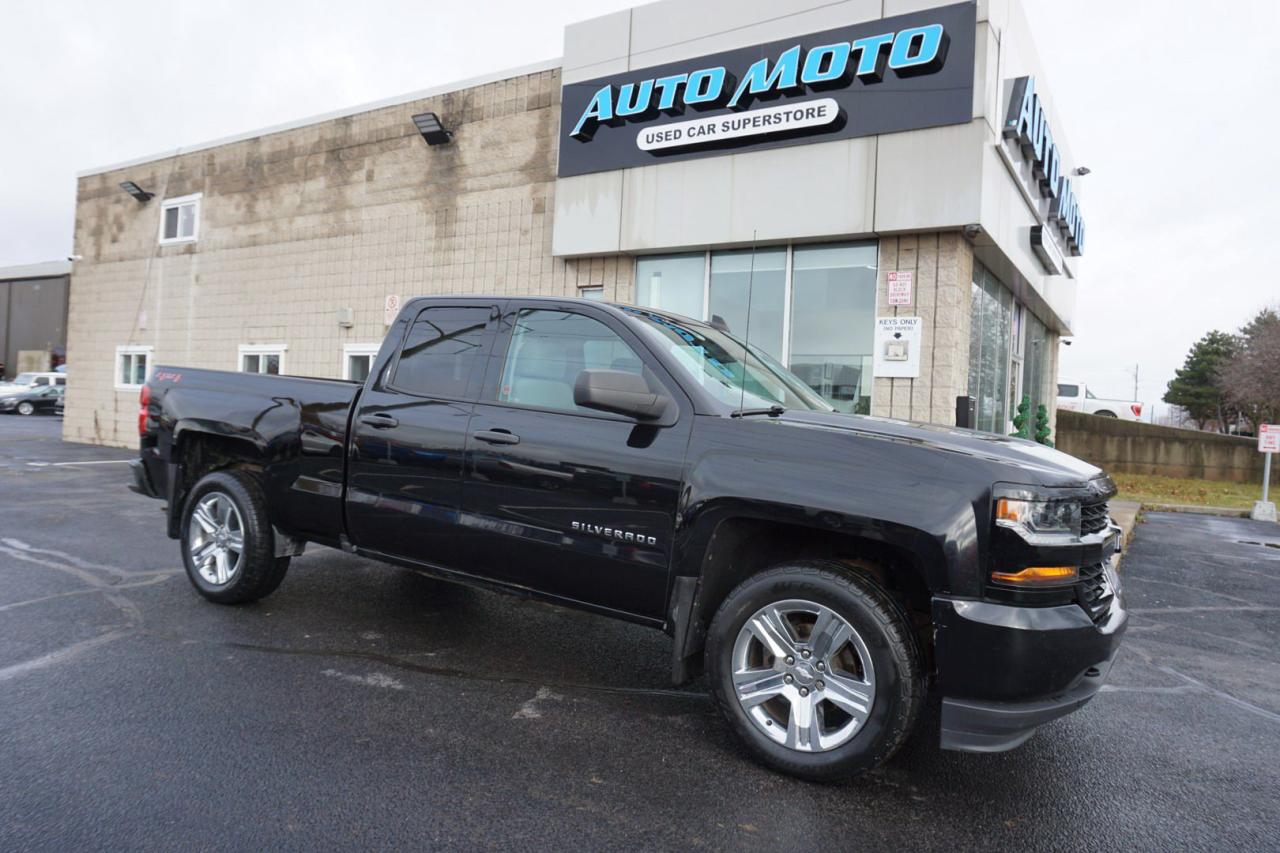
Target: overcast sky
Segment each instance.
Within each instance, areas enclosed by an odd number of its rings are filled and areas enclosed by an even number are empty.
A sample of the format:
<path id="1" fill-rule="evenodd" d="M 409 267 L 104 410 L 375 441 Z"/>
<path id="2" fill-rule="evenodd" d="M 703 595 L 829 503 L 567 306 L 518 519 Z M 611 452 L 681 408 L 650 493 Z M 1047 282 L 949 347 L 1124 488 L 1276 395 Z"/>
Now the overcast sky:
<path id="1" fill-rule="evenodd" d="M 1132 396 L 1131 366 L 1141 365 L 1140 398 L 1155 402 L 1192 342 L 1210 329 L 1234 330 L 1264 305 L 1280 303 L 1275 210 L 1280 192 L 1275 150 L 1280 134 L 1280 53 L 1273 44 L 1280 27 L 1280 1 L 1238 0 L 1213 4 L 1183 0 L 1023 0 L 1046 68 L 1045 87 L 1076 159 L 1094 171 L 1079 184 L 1089 234 L 1073 346 L 1064 349 L 1061 374 L 1090 382 L 1102 395 Z M 540 0 L 536 3 L 364 0 L 360 3 L 222 0 L 216 3 L 53 0 L 5 0 L 0 15 L 0 165 L 0 266 L 64 258 L 71 252 L 75 172 L 561 55 L 563 25 L 634 4 L 623 0 Z"/>

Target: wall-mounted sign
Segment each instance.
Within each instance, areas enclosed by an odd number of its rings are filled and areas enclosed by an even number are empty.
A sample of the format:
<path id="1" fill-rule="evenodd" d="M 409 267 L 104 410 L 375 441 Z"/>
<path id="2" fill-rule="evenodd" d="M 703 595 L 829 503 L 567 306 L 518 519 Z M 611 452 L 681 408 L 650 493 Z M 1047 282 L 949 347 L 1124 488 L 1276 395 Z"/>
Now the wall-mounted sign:
<path id="1" fill-rule="evenodd" d="M 887 276 L 887 301 L 890 306 L 906 306 L 911 304 L 913 299 L 913 271 L 888 271 Z"/>
<path id="2" fill-rule="evenodd" d="M 876 323 L 873 357 L 873 372 L 876 377 L 918 378 L 920 374 L 920 352 L 922 344 L 922 323 L 920 317 L 878 317 Z"/>
<path id="3" fill-rule="evenodd" d="M 976 5 L 963 3 L 571 84 L 563 86 L 559 172 L 562 177 L 722 154 L 726 152 L 856 137 L 967 122 L 972 118 Z"/>
<path id="4" fill-rule="evenodd" d="M 1009 86 L 1009 99 L 1003 135 L 1008 144 L 1016 146 L 1022 159 L 1029 165 L 1034 190 L 1047 204 L 1046 219 L 1051 226 L 1051 236 L 1062 245 L 1063 253 L 1078 256 L 1084 254 L 1085 226 L 1069 175 L 1065 173 L 1060 147 L 1055 143 L 1043 104 L 1035 89 L 1034 76 L 1014 79 Z M 1040 229 L 1032 234 L 1033 247 L 1048 271 L 1055 274 L 1062 271 L 1050 268 L 1061 263 L 1060 255 L 1055 265 L 1052 250 L 1044 248 L 1046 234 Z"/>
<path id="5" fill-rule="evenodd" d="M 394 322 L 401 308 L 401 301 L 399 295 L 390 294 L 385 297 L 384 304 L 384 325 L 389 326 Z"/>

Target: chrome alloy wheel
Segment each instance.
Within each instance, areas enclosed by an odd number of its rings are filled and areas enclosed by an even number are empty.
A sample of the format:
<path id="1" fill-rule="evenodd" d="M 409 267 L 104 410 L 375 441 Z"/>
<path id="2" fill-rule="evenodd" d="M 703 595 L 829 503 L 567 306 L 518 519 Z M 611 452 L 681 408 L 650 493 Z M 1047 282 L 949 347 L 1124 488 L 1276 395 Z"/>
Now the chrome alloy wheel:
<path id="1" fill-rule="evenodd" d="M 796 599 L 770 603 L 751 616 L 738 633 L 732 657 L 734 691 L 741 707 L 759 730 L 782 746 L 802 752 L 823 752 L 848 742 L 866 723 L 875 699 L 874 667 L 865 642 L 849 623 L 831 609 L 813 602 Z"/>
<path id="2" fill-rule="evenodd" d="M 201 497 L 193 510 L 187 536 L 187 546 L 193 565 L 205 581 L 212 585 L 221 586 L 230 582 L 240 570 L 244 561 L 244 525 L 239 511 L 229 496 L 221 492 L 212 492 Z"/>

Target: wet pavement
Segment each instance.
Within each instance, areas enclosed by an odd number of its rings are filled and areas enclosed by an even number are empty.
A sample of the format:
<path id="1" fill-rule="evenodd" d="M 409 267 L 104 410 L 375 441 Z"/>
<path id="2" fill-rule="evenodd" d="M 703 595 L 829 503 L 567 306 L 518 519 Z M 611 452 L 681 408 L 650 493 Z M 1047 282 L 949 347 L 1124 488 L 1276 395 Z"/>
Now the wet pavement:
<path id="1" fill-rule="evenodd" d="M 1014 753 L 982 756 L 940 752 L 932 719 L 884 769 L 850 783 L 817 786 L 774 774 L 747 759 L 697 683 L 674 691 L 668 683 L 669 640 L 657 631 L 533 602 L 449 585 L 327 549 L 309 548 L 274 595 L 253 606 L 219 607 L 197 597 L 182 572 L 177 544 L 165 537 L 159 503 L 126 491 L 128 452 L 60 443 L 58 419 L 0 417 L 0 850 L 353 848 L 642 849 L 1275 849 L 1280 823 L 1280 526 L 1238 519 L 1152 514 L 1139 527 L 1121 574 L 1134 620 L 1106 691 L 1081 712 L 1045 727 Z"/>

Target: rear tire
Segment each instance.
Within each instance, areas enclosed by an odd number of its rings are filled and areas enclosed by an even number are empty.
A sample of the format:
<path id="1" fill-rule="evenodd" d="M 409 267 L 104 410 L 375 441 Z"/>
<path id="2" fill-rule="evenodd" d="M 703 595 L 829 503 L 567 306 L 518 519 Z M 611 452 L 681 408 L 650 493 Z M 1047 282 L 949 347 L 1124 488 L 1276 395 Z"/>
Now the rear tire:
<path id="1" fill-rule="evenodd" d="M 872 580 L 835 561 L 812 560 L 784 564 L 747 579 L 727 596 L 712 621 L 705 650 L 705 664 L 714 701 L 754 756 L 772 768 L 810 781 L 834 781 L 877 767 L 899 748 L 913 729 L 926 696 L 920 647 L 903 607 Z"/>
<path id="2" fill-rule="evenodd" d="M 1115 413 L 1108 410 L 1103 410 L 1093 413 L 1099 417 L 1110 418 L 1114 419 L 1118 417 Z"/>
<path id="3" fill-rule="evenodd" d="M 275 557 L 274 531 L 270 523 L 260 476 L 247 471 L 220 471 L 206 475 L 193 488 L 185 501 L 180 529 L 184 565 L 189 579 L 199 594 L 211 601 L 223 604 L 239 604 L 258 600 L 272 593 L 282 582 L 290 563 L 290 557 Z"/>

